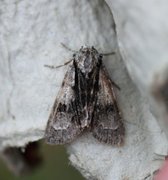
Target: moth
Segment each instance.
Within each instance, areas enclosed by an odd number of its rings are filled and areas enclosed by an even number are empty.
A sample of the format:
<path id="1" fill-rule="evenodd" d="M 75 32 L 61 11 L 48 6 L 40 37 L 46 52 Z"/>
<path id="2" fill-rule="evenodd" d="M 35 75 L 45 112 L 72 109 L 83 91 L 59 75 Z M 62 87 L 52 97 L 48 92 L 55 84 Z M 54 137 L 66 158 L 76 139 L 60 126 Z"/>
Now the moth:
<path id="1" fill-rule="evenodd" d="M 69 67 L 65 75 L 61 88 L 55 101 L 50 115 L 48 121 L 45 133 L 45 138 L 47 143 L 52 144 L 66 144 L 71 142 L 80 134 L 86 129 L 92 132 L 94 137 L 101 142 L 109 144 L 118 146 L 122 145 L 124 140 L 125 130 L 122 120 L 121 114 L 119 110 L 114 90 L 114 82 L 110 78 L 102 62 L 103 56 L 93 47 L 81 47 L 79 51 L 75 54 L 74 54 L 72 59 L 67 63 L 70 63 Z"/>

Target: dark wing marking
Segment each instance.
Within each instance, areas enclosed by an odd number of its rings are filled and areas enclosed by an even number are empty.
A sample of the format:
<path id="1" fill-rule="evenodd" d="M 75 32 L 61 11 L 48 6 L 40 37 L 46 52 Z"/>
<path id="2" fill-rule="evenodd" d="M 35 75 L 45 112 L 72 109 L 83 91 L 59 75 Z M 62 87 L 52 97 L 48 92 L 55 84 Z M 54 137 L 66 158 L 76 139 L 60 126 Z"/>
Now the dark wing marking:
<path id="1" fill-rule="evenodd" d="M 112 82 L 104 66 L 101 66 L 99 76 L 99 90 L 97 94 L 97 102 L 95 106 L 94 115 L 92 125 L 92 132 L 94 137 L 100 141 L 103 142 L 114 145 L 120 145 L 123 143 L 125 132 L 124 126 L 122 121 L 118 107 L 115 96 Z"/>
<path id="2" fill-rule="evenodd" d="M 48 122 L 45 134 L 45 136 L 47 143 L 52 144 L 65 144 L 70 142 L 78 135 L 79 135 L 82 130 L 79 119 L 78 118 L 78 114 L 77 110 L 75 93 L 74 89 L 75 83 L 75 68 L 73 62 L 69 67 L 62 84 L 62 86 L 59 92 L 52 109 Z"/>
<path id="3" fill-rule="evenodd" d="M 96 95 L 97 97 L 98 85 L 99 73 L 99 69 L 100 68 L 96 67 L 89 73 L 89 76 L 86 75 L 81 69 L 77 67 L 77 63 L 75 62 L 74 61 L 74 66 L 76 71 L 75 76 L 75 85 L 73 89 L 74 89 L 75 97 L 76 110 L 78 115 L 81 127 L 82 128 L 89 128 L 91 124 L 93 114 L 94 110 Z"/>

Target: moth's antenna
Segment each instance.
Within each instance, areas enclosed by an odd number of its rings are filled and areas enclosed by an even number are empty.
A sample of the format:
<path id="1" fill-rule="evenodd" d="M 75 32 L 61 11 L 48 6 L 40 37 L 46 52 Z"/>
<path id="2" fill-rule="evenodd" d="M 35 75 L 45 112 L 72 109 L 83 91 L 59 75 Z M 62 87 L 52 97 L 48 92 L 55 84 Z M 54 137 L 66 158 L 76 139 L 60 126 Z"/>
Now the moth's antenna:
<path id="1" fill-rule="evenodd" d="M 73 59 L 70 59 L 70 60 L 61 65 L 57 66 L 49 65 L 44 64 L 46 65 L 43 66 L 51 69 L 54 69 L 59 68 L 65 66 L 70 63 Z M 78 51 L 73 50 L 68 47 L 63 43 L 61 41 L 61 45 L 66 49 L 72 52 L 78 53 L 76 52 Z M 73 56 L 74 56 L 74 55 L 73 54 Z"/>
<path id="2" fill-rule="evenodd" d="M 72 53 L 77 53 L 78 51 L 73 50 L 67 46 L 63 43 L 61 41 L 61 45 L 66 49 L 69 51 L 74 52 Z"/>
<path id="3" fill-rule="evenodd" d="M 104 56 L 106 56 L 113 55 L 117 52 L 111 52 L 107 53 L 100 53 Z"/>
<path id="4" fill-rule="evenodd" d="M 65 66 L 70 63 L 73 59 L 72 59 L 68 61 L 63 64 L 58 66 L 48 65 L 45 64 L 44 67 L 50 68 L 53 69 L 59 68 Z"/>

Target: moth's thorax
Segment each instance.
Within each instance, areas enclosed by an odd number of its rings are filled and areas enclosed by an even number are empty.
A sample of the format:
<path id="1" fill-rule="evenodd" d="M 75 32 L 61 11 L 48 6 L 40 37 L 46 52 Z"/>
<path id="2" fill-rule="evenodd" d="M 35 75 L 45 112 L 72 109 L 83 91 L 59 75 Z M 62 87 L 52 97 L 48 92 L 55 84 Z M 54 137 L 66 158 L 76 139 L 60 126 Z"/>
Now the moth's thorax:
<path id="1" fill-rule="evenodd" d="M 94 47 L 84 47 L 86 48 L 81 47 L 81 48 L 77 54 L 75 55 L 75 59 L 77 66 L 81 71 L 83 73 L 86 75 L 93 71 L 98 65 L 100 62 L 102 58 L 102 57 Z"/>

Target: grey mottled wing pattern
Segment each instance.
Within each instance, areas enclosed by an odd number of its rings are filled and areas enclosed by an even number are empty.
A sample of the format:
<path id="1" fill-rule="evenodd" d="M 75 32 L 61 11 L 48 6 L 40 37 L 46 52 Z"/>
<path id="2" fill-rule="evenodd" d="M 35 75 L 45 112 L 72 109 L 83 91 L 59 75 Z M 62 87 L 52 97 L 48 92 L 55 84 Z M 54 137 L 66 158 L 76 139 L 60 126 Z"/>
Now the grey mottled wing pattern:
<path id="1" fill-rule="evenodd" d="M 124 139 L 125 131 L 123 123 L 121 117 L 116 100 L 115 96 L 112 82 L 104 66 L 101 66 L 99 76 L 99 90 L 97 94 L 97 101 L 95 107 L 93 120 L 92 125 L 92 132 L 94 137 L 100 141 L 106 143 L 114 145 L 118 145 L 118 146 L 122 144 Z"/>
<path id="2" fill-rule="evenodd" d="M 45 134 L 45 138 L 48 144 L 65 144 L 71 142 L 75 137 L 79 135 L 82 130 L 80 126 L 80 121 L 79 121 L 76 107 L 75 102 L 75 96 L 73 88 L 75 85 L 74 76 L 75 78 L 75 71 L 73 63 L 69 66 L 69 68 L 66 74 L 60 90 L 54 104 L 50 115 L 49 118 Z"/>

